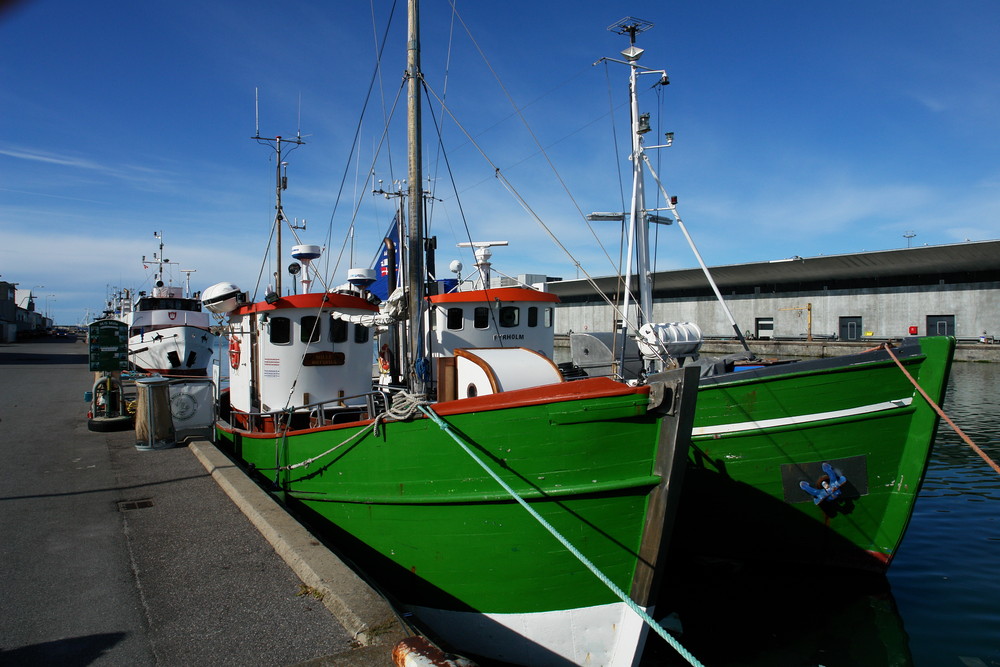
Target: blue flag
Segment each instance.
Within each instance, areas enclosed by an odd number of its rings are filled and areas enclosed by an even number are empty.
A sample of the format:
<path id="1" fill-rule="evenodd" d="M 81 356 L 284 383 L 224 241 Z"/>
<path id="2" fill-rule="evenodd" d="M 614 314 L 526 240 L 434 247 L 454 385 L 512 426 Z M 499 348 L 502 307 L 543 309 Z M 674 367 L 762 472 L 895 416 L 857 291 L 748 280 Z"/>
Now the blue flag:
<path id="1" fill-rule="evenodd" d="M 395 256 L 394 261 L 396 269 L 396 278 L 395 285 L 389 286 L 389 251 L 384 240 L 381 245 L 373 266 L 376 274 L 376 279 L 368 290 L 384 301 L 395 288 L 401 285 L 402 277 L 402 267 L 400 259 L 401 242 L 398 229 L 398 216 L 394 216 L 389 228 L 384 237 L 392 240 L 395 247 Z"/>

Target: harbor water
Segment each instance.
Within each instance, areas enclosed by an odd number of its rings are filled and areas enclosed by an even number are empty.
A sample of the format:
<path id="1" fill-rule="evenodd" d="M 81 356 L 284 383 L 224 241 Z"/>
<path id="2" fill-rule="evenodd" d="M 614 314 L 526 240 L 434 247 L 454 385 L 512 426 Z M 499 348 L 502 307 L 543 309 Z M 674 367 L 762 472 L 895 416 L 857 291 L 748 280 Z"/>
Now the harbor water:
<path id="1" fill-rule="evenodd" d="M 929 466 L 907 533 L 886 577 L 811 571 L 724 561 L 690 561 L 679 563 L 669 584 L 672 597 L 669 625 L 681 625 L 680 642 L 707 666 L 835 666 L 1000 667 L 1000 476 L 942 421 Z M 1000 364 L 955 363 L 943 409 L 966 434 L 997 463 L 1000 459 Z M 658 637 L 652 637 L 642 665 L 687 665 Z"/>

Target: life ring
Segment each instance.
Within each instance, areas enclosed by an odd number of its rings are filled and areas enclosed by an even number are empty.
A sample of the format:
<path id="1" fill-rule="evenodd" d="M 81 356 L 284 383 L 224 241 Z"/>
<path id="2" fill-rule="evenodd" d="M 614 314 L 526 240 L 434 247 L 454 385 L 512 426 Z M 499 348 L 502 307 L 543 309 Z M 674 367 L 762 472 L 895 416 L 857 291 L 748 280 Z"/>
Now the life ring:
<path id="1" fill-rule="evenodd" d="M 241 356 L 241 346 L 239 337 L 235 335 L 231 335 L 229 339 L 229 351 L 230 365 L 233 370 L 237 369 L 239 365 Z"/>

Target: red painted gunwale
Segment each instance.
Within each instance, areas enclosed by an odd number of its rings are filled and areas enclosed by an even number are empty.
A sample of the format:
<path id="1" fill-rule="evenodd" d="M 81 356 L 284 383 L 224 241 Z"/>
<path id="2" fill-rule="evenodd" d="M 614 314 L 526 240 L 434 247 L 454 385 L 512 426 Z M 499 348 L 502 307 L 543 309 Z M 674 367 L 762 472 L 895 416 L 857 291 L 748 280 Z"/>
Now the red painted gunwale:
<path id="1" fill-rule="evenodd" d="M 598 377 L 517 390 L 496 394 L 436 403 L 431 407 L 437 415 L 444 416 L 525 407 L 535 405 L 632 395 L 649 396 L 649 386 L 631 387 L 607 378 Z M 314 428 L 296 430 L 295 433 L 305 433 L 353 428 L 370 424 L 372 419 L 345 423 Z M 228 432 L 240 432 L 241 436 L 251 438 L 274 438 L 274 432 L 246 431 L 239 428 L 222 428 Z"/>

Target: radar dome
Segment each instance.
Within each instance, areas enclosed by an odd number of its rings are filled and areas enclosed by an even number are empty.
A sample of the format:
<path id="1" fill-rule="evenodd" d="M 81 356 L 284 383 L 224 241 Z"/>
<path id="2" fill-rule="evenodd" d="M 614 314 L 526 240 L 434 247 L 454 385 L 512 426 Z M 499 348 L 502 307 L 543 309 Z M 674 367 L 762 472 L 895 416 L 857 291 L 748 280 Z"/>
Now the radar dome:
<path id="1" fill-rule="evenodd" d="M 241 293 L 239 288 L 235 284 L 227 282 L 222 282 L 213 285 L 204 290 L 202 294 L 201 301 L 205 309 L 211 312 L 219 314 L 231 312 L 239 306 Z"/>
<path id="2" fill-rule="evenodd" d="M 307 263 L 320 257 L 322 253 L 320 246 L 316 245 L 304 245 L 296 245 L 292 247 L 291 256 L 295 259 Z"/>
<path id="3" fill-rule="evenodd" d="M 348 282 L 355 286 L 366 290 L 370 285 L 374 283 L 376 279 L 375 270 L 366 268 L 354 268 L 348 270 Z"/>

